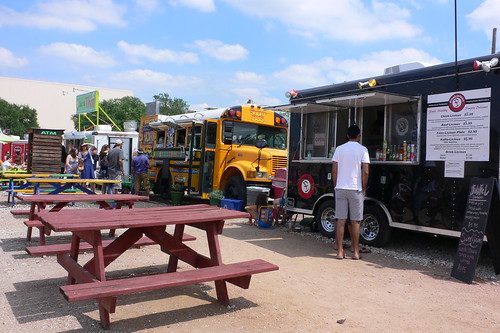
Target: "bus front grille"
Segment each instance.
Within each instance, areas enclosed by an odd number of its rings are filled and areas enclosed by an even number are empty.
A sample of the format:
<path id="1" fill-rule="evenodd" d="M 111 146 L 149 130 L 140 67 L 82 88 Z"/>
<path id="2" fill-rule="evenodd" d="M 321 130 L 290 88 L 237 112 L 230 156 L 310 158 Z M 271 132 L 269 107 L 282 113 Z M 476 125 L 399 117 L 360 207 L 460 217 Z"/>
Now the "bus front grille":
<path id="1" fill-rule="evenodd" d="M 272 159 L 272 175 L 274 176 L 275 173 L 277 169 L 284 168 L 288 167 L 287 166 L 287 157 L 275 156 L 273 156 Z"/>

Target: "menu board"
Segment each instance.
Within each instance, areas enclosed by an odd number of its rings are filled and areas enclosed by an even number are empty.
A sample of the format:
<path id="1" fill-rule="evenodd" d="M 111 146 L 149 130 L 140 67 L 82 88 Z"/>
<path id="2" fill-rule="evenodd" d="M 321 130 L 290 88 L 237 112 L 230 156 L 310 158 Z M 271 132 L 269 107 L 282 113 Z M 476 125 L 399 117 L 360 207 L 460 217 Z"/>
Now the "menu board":
<path id="1" fill-rule="evenodd" d="M 495 182 L 494 178 L 480 178 L 474 177 L 471 180 L 466 208 L 462 230 L 457 251 L 455 258 L 451 276 L 468 283 L 472 282 L 483 242 L 484 234 L 488 219 L 492 197 L 495 190 Z"/>
<path id="2" fill-rule="evenodd" d="M 460 160 L 471 161 L 489 161 L 489 153 L 491 93 L 491 88 L 428 95 L 428 100 L 426 132 L 426 161 Z"/>

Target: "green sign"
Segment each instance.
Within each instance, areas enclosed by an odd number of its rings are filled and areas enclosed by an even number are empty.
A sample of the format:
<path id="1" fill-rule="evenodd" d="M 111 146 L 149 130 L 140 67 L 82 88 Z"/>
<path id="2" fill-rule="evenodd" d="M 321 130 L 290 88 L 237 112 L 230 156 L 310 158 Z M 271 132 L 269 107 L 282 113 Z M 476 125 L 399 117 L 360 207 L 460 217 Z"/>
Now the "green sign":
<path id="1" fill-rule="evenodd" d="M 47 130 L 43 130 L 39 133 L 42 135 L 58 136 L 57 135 L 59 134 L 55 131 Z"/>
<path id="2" fill-rule="evenodd" d="M 76 113 L 79 114 L 95 112 L 98 110 L 99 106 L 99 93 L 98 91 L 95 91 L 80 95 L 79 94 L 76 98 Z"/>

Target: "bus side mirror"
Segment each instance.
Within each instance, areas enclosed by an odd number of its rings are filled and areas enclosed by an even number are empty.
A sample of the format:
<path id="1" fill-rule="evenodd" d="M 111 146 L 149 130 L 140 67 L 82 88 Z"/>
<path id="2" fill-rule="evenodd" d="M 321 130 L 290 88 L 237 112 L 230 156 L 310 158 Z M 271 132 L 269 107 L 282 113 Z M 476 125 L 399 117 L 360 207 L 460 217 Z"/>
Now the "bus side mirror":
<path id="1" fill-rule="evenodd" d="M 260 149 L 267 147 L 267 141 L 265 139 L 261 139 L 256 141 L 255 146 Z"/>

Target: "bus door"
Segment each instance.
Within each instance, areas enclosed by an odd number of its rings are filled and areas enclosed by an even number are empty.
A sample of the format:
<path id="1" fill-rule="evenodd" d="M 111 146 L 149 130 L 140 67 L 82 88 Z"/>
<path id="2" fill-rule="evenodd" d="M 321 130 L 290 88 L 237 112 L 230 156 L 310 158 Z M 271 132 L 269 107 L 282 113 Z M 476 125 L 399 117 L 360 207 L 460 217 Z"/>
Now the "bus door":
<path id="1" fill-rule="evenodd" d="M 204 193 L 210 193 L 213 189 L 213 183 L 214 179 L 215 167 L 216 151 L 215 151 L 217 139 L 217 122 L 210 120 L 205 120 L 203 137 L 202 150 L 202 158 L 200 180 L 201 195 Z"/>
<path id="2" fill-rule="evenodd" d="M 200 194 L 200 182 L 201 158 L 202 124 L 193 122 L 190 127 L 186 128 L 187 132 L 186 149 L 186 156 L 188 164 L 188 178 L 187 182 L 190 194 Z"/>

